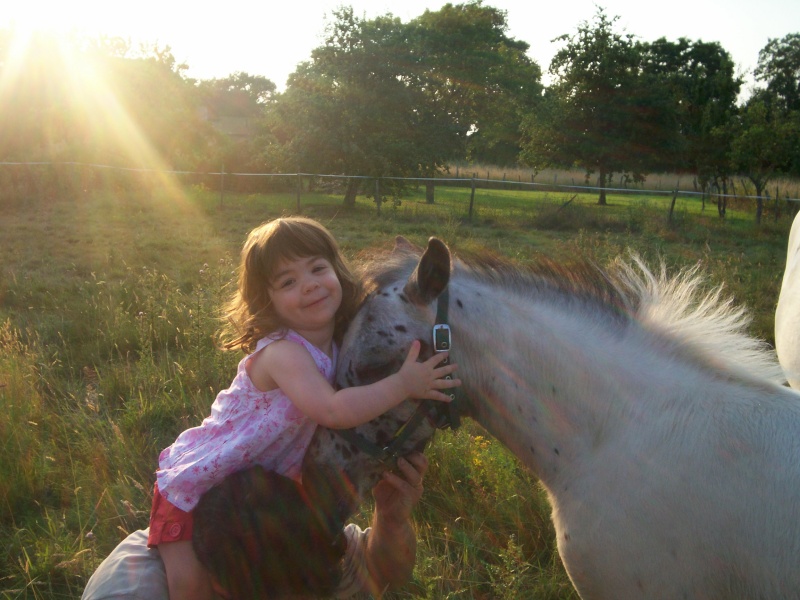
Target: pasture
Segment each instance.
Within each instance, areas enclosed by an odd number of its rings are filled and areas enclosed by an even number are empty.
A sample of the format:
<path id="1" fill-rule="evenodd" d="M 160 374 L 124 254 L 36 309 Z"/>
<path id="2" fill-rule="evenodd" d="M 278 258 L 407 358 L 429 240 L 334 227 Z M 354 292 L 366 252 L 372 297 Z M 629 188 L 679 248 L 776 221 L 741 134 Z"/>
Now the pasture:
<path id="1" fill-rule="evenodd" d="M 217 308 L 226 295 L 240 246 L 247 232 L 258 223 L 296 210 L 295 195 L 225 195 L 199 188 L 165 191 L 98 193 L 63 199 L 0 200 L 0 548 L 0 592 L 2 598 L 78 598 L 95 565 L 130 531 L 147 525 L 156 456 L 182 430 L 205 417 L 218 389 L 228 384 L 240 356 L 216 350 Z M 755 225 L 752 208 L 729 206 L 727 219 L 719 219 L 714 206 L 702 207 L 699 200 L 679 200 L 671 222 L 667 222 L 668 199 L 609 195 L 609 207 L 596 207 L 594 196 L 570 202 L 568 194 L 480 190 L 472 222 L 466 221 L 469 189 L 438 187 L 435 206 L 424 204 L 424 190 L 377 215 L 373 201 L 359 196 L 355 210 L 342 211 L 339 196 L 303 195 L 302 210 L 329 227 L 353 261 L 373 248 L 390 246 L 398 233 L 421 245 L 434 234 L 456 251 L 494 252 L 522 265 L 541 254 L 556 257 L 583 254 L 603 264 L 631 249 L 653 264 L 662 259 L 672 271 L 700 261 L 710 285 L 725 283 L 727 292 L 752 313 L 751 332 L 772 343 L 774 318 L 792 215 L 787 208 Z M 414 581 L 392 598 L 576 598 L 558 557 L 545 493 L 513 457 L 477 425 L 470 423 L 455 433 L 438 434 L 428 454 L 431 462 L 424 499 L 415 516 L 420 543 Z M 358 519 L 367 522 L 369 508 Z"/>

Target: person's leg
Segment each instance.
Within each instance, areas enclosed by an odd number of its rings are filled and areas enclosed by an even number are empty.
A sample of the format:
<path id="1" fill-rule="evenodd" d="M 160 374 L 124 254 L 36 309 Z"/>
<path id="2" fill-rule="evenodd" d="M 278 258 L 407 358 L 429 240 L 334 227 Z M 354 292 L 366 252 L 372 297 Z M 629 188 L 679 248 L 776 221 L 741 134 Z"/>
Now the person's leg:
<path id="1" fill-rule="evenodd" d="M 159 544 L 158 549 L 166 570 L 170 600 L 212 600 L 213 596 L 211 584 L 208 574 L 198 560 L 193 550 L 191 541 L 177 541 Z"/>
<path id="2" fill-rule="evenodd" d="M 166 572 L 170 600 L 212 600 L 213 596 L 210 579 L 206 571 L 198 560 L 192 547 L 193 519 L 191 512 L 186 512 L 176 507 L 164 498 L 155 484 L 148 537 L 148 547 L 157 547 Z"/>

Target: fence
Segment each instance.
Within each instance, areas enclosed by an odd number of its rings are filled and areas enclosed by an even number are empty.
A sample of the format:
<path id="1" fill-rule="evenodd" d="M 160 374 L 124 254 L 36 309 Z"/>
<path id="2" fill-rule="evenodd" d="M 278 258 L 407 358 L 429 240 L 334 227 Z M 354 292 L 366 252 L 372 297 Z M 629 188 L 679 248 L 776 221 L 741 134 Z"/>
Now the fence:
<path id="1" fill-rule="evenodd" d="M 678 197 L 699 198 L 704 203 L 716 205 L 721 217 L 725 216 L 726 207 L 729 200 L 756 202 L 755 221 L 760 222 L 765 207 L 773 206 L 776 216 L 780 211 L 779 202 L 786 202 L 793 214 L 800 199 L 781 194 L 777 187 L 773 198 L 769 193 L 759 196 L 748 193 L 748 184 L 741 178 L 739 187 L 745 192 L 728 194 L 715 192 L 675 189 L 647 189 L 638 184 L 603 188 L 596 186 L 559 183 L 557 174 L 553 175 L 553 183 L 536 182 L 533 174 L 530 182 L 510 179 L 492 179 L 488 169 L 486 179 L 474 172 L 471 177 L 459 176 L 460 168 L 456 168 L 456 176 L 420 177 L 411 178 L 301 173 L 263 173 L 227 172 L 223 167 L 216 171 L 196 171 L 127 167 L 72 161 L 0 162 L 0 197 L 12 195 L 23 196 L 60 194 L 100 187 L 149 188 L 154 184 L 163 186 L 168 179 L 172 182 L 202 184 L 208 188 L 218 190 L 220 203 L 224 202 L 226 192 L 288 192 L 296 194 L 296 209 L 301 212 L 303 194 L 325 187 L 320 182 L 343 182 L 360 181 L 362 193 L 373 197 L 378 214 L 386 200 L 386 194 L 408 185 L 425 185 L 430 191 L 430 200 L 435 187 L 452 186 L 470 189 L 468 215 L 470 221 L 474 216 L 476 189 L 554 192 L 574 195 L 566 204 L 570 203 L 578 194 L 598 194 L 604 189 L 607 194 L 631 194 L 671 197 L 668 217 L 671 221 Z"/>

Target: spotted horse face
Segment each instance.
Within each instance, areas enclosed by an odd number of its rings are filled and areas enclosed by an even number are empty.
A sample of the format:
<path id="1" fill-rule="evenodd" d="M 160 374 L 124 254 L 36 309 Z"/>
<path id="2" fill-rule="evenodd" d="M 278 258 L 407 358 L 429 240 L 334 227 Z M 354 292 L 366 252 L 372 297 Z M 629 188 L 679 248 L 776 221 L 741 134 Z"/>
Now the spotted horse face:
<path id="1" fill-rule="evenodd" d="M 421 340 L 420 360 L 424 360 L 432 356 L 432 328 L 435 316 L 435 300 L 447 283 L 450 270 L 450 253 L 442 242 L 432 239 L 423 256 L 405 240 L 398 238 L 387 271 L 374 275 L 375 289 L 363 303 L 348 330 L 340 350 L 335 383 L 342 388 L 370 384 L 399 370 L 413 340 Z M 420 418 L 420 401 L 408 400 L 372 421 L 351 430 L 359 437 L 354 441 L 353 436 L 343 437 L 340 431 L 318 428 L 305 457 L 303 471 L 303 484 L 333 494 L 339 517 L 345 519 L 350 516 L 378 481 L 385 470 L 395 468 L 397 457 L 415 451 L 421 451 L 435 432 L 435 423 L 427 418 Z"/>

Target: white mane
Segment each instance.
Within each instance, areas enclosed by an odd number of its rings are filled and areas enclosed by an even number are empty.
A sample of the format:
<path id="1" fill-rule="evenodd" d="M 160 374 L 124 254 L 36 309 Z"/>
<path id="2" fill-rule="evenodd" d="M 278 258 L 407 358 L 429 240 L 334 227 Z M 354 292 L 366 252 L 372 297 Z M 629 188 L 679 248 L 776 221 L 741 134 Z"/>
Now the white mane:
<path id="1" fill-rule="evenodd" d="M 767 343 L 748 334 L 747 328 L 751 320 L 744 307 L 734 305 L 733 297 L 723 297 L 723 285 L 704 292 L 705 279 L 700 273 L 700 264 L 681 270 L 677 276 L 668 276 L 663 262 L 657 274 L 653 274 L 638 256 L 633 256 L 631 263 L 617 261 L 616 266 L 622 283 L 637 295 L 640 303 L 635 312 L 638 321 L 646 327 L 663 332 L 680 343 L 686 344 L 717 367 L 738 375 L 782 384 L 786 380 L 774 352 Z"/>

